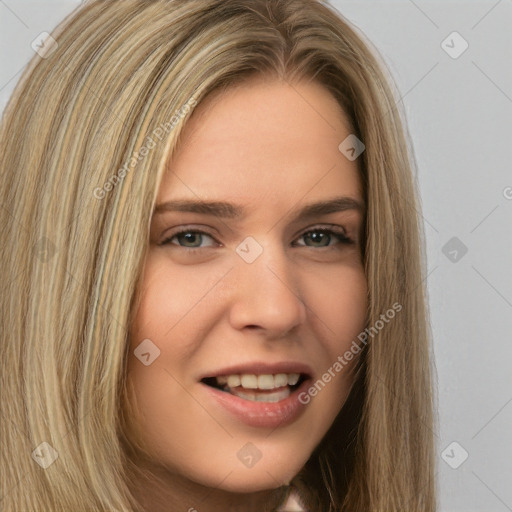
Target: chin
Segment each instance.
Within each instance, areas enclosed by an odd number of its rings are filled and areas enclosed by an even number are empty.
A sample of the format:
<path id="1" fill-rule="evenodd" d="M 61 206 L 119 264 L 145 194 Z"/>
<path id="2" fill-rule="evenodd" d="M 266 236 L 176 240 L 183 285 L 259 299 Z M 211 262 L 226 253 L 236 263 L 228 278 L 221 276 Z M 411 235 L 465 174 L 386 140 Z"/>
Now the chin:
<path id="1" fill-rule="evenodd" d="M 199 475 L 190 476 L 195 480 L 208 487 L 214 487 L 228 492 L 239 493 L 249 493 L 272 490 L 289 484 L 294 477 L 299 473 L 308 459 L 307 453 L 302 457 L 297 457 L 297 453 L 293 454 L 283 453 L 278 456 L 274 455 L 265 461 L 263 457 L 251 467 L 245 467 L 237 458 L 235 463 L 227 464 L 214 464 L 215 469 Z"/>
<path id="2" fill-rule="evenodd" d="M 264 491 L 270 491 L 289 484 L 297 472 L 276 473 L 268 470 L 265 466 L 258 469 L 254 468 L 250 469 L 233 471 L 229 476 L 218 488 L 228 492 L 239 493 L 254 493 Z"/>

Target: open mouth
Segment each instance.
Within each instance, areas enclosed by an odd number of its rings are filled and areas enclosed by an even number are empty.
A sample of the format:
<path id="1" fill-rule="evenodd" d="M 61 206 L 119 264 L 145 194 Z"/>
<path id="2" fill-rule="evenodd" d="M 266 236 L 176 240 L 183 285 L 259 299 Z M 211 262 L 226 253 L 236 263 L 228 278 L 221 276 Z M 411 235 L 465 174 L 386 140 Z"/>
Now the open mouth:
<path id="1" fill-rule="evenodd" d="M 309 378 L 307 374 L 288 373 L 256 375 L 252 374 L 234 375 L 229 375 L 203 378 L 201 382 L 211 387 L 249 401 L 260 402 L 278 402 L 285 399 L 301 386 L 303 382 Z"/>

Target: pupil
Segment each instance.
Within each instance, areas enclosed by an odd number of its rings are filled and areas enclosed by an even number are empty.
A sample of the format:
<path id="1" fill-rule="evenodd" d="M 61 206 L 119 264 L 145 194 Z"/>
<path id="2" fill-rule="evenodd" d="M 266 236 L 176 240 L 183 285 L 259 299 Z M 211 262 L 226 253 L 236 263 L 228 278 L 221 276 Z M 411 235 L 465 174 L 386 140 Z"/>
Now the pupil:
<path id="1" fill-rule="evenodd" d="M 326 233 L 318 232 L 314 232 L 307 235 L 313 242 L 314 243 L 318 243 L 323 241 L 327 241 L 327 244 L 320 244 L 323 246 L 328 245 L 329 241 L 329 238 Z"/>
<path id="2" fill-rule="evenodd" d="M 200 245 L 200 235 L 196 233 L 188 233 L 180 235 L 183 241 L 184 238 L 185 243 L 189 242 L 193 242 L 195 237 L 197 243 L 192 243 L 192 246 L 196 247 Z"/>

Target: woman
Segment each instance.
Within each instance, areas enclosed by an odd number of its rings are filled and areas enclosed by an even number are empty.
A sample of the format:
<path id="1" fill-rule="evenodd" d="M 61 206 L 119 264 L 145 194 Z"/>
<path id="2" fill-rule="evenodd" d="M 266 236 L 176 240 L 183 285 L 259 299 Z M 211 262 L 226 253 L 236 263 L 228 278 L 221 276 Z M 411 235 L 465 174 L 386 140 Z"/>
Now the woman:
<path id="1" fill-rule="evenodd" d="M 5 510 L 198 510 L 286 510 L 293 498 L 307 511 L 435 511 L 433 408 L 419 218 L 412 172 L 412 158 L 388 80 L 366 44 L 334 10 L 316 1 L 175 0 L 148 1 L 89 2 L 61 24 L 25 73 L 6 110 L 0 134 L 4 150 L 1 171 L 4 236 L 1 316 L 2 406 L 2 493 Z"/>

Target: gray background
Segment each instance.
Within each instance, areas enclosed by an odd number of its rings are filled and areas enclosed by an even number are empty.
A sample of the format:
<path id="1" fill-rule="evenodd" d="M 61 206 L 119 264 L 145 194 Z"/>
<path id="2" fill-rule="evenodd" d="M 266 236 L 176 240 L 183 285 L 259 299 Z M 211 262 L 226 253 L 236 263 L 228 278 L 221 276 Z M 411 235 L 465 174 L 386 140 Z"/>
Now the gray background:
<path id="1" fill-rule="evenodd" d="M 440 425 L 436 433 L 441 512 L 493 512 L 512 511 L 512 370 L 512 273 L 510 268 L 512 260 L 512 0 L 489 1 L 369 0 L 347 1 L 335 0 L 332 4 L 371 40 L 388 65 L 396 81 L 408 120 L 419 169 L 418 174 L 427 242 L 428 282 L 438 386 Z M 21 72 L 33 53 L 31 42 L 43 31 L 50 32 L 61 19 L 79 4 L 78 0 L 44 1 L 0 0 L 0 110 L 4 107 Z"/>

